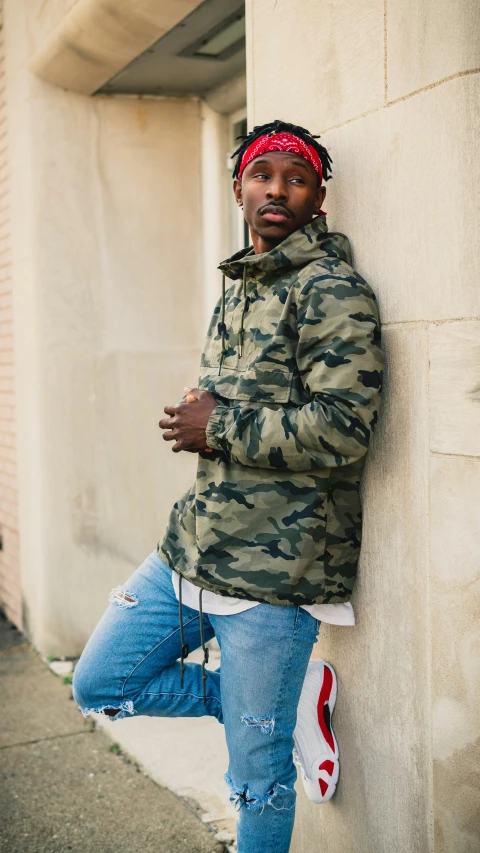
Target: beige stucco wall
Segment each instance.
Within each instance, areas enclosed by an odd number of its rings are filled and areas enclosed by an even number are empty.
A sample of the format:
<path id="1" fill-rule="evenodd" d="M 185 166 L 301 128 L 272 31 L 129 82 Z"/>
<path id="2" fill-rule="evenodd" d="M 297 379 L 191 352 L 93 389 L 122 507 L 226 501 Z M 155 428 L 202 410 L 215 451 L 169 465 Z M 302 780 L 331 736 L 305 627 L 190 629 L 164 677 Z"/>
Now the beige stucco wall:
<path id="1" fill-rule="evenodd" d="M 203 329 L 201 189 L 200 183 L 201 121 L 199 104 L 195 100 L 95 99 L 59 90 L 37 79 L 27 68 L 30 48 L 23 14 L 30 2 L 6 2 L 8 96 L 12 154 L 12 226 L 17 375 L 20 508 L 24 625 L 36 645 L 47 654 L 77 655 L 105 605 L 111 586 L 124 582 L 138 563 L 153 549 L 164 528 L 171 504 L 191 482 L 194 460 L 188 455 L 175 456 L 161 439 L 158 423 L 166 403 L 180 399 L 185 384 L 195 384 Z"/>
<path id="2" fill-rule="evenodd" d="M 398 0 L 336 3 L 332 0 L 250 0 L 248 7 L 248 66 L 250 125 L 282 116 L 321 134 L 334 159 L 334 179 L 328 186 L 326 208 L 330 227 L 350 235 L 357 267 L 376 289 L 382 312 L 387 369 L 385 402 L 365 481 L 365 537 L 355 602 L 358 624 L 355 630 L 323 626 L 316 653 L 332 661 L 339 675 L 339 699 L 335 719 L 343 763 L 339 789 L 333 802 L 317 808 L 301 792 L 292 853 L 326 850 L 338 853 L 473 853 L 480 848 L 479 777 L 480 699 L 478 613 L 480 593 L 479 560 L 480 445 L 478 428 L 480 311 L 478 236 L 478 119 L 480 22 L 478 4 L 467 0 L 455 4 L 426 0 L 415 4 Z M 278 80 L 278 57 L 288 62 L 288 73 Z"/>
<path id="3" fill-rule="evenodd" d="M 11 620 L 21 627 L 22 623 L 21 590 L 19 547 L 18 488 L 16 434 L 15 369 L 13 335 L 13 290 L 11 252 L 10 167 L 10 153 L 5 74 L 5 44 L 2 9 L 0 4 L 0 533 L 1 537 L 0 564 L 0 606 Z"/>

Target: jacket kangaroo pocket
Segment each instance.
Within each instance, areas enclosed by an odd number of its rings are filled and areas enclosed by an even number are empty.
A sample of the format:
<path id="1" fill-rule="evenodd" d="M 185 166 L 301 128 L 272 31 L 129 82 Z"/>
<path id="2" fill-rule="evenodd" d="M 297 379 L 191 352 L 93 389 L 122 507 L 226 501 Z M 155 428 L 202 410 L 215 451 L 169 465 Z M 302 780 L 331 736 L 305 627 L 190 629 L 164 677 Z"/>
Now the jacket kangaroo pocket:
<path id="1" fill-rule="evenodd" d="M 286 365 L 265 366 L 260 364 L 251 366 L 244 370 L 233 368 L 223 367 L 220 376 L 216 367 L 203 367 L 200 379 L 200 387 L 229 401 L 235 406 L 237 401 L 267 404 L 272 403 L 282 404 L 289 402 L 293 373 Z"/>

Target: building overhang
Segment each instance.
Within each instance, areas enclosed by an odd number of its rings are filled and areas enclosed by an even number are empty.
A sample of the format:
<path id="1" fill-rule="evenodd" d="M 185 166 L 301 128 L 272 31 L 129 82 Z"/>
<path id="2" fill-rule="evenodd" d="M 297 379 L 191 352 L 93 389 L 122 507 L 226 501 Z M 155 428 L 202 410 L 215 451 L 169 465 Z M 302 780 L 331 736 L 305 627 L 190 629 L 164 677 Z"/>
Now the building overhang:
<path id="1" fill-rule="evenodd" d="M 107 82 L 200 5 L 201 0 L 116 0 L 77 0 L 44 42 L 30 62 L 30 69 L 42 79 L 57 87 L 85 94 L 92 94 L 103 87 Z"/>

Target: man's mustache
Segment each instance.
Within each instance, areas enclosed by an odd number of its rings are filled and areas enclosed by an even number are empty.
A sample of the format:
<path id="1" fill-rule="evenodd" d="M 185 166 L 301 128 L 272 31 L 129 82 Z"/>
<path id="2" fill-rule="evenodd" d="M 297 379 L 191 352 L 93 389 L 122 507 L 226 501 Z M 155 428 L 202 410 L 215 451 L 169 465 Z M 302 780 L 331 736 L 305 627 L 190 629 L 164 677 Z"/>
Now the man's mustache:
<path id="1" fill-rule="evenodd" d="M 293 212 L 287 207 L 283 205 L 270 203 L 263 206 L 256 211 L 261 215 L 265 212 L 281 212 L 287 215 L 288 217 L 293 218 Z"/>

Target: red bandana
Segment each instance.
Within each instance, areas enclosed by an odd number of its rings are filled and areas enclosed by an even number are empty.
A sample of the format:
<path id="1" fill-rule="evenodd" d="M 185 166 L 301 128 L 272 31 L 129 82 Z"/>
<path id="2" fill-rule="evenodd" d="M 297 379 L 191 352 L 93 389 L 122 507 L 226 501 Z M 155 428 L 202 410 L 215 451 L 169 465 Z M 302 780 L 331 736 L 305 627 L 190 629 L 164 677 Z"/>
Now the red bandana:
<path id="1" fill-rule="evenodd" d="M 323 173 L 320 159 L 314 147 L 293 134 L 273 131 L 271 134 L 261 136 L 250 145 L 245 152 L 242 158 L 238 173 L 240 179 L 246 166 L 254 159 L 267 152 L 280 151 L 297 154 L 310 163 L 314 168 L 319 178 L 321 185 L 323 178 Z"/>

